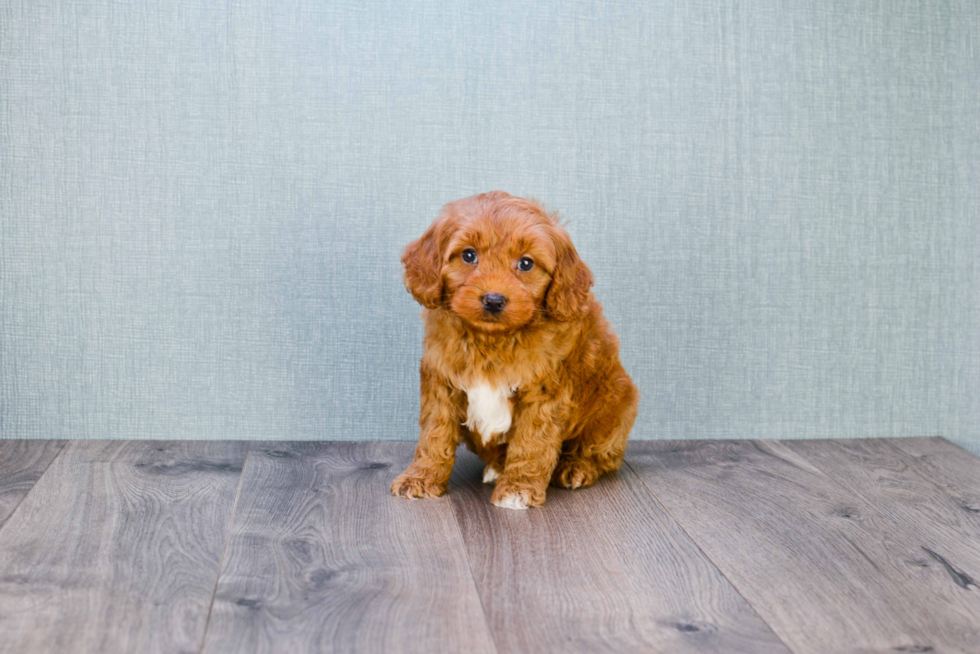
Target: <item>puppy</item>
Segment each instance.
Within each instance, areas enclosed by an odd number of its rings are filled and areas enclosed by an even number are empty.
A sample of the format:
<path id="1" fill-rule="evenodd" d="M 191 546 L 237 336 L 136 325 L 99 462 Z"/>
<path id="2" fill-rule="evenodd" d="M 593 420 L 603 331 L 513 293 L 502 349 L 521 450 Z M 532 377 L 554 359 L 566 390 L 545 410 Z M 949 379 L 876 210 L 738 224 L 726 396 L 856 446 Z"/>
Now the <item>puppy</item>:
<path id="1" fill-rule="evenodd" d="M 564 488 L 588 487 L 603 473 L 619 469 L 638 407 L 639 393 L 619 361 L 618 342 L 592 293 L 593 275 L 579 257 L 566 231 L 536 203 L 498 191 L 450 202 L 421 238 L 407 246 L 402 256 L 405 287 L 424 308 L 425 336 L 421 370 L 420 436 L 413 463 L 390 485 L 393 495 L 408 498 L 438 497 L 445 493 L 459 442 L 463 442 L 486 463 L 483 482 L 496 483 L 491 502 L 500 508 L 523 509 L 543 504 L 549 482 Z"/>

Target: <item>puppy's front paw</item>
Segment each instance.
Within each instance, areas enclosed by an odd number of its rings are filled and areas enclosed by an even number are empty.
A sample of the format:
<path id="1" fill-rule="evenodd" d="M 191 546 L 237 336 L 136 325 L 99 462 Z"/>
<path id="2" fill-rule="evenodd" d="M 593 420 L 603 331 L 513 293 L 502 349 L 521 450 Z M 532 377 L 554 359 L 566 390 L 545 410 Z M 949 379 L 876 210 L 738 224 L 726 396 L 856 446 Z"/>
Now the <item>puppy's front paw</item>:
<path id="1" fill-rule="evenodd" d="M 526 497 L 521 493 L 514 493 L 497 500 L 492 500 L 492 504 L 497 507 L 515 510 L 525 510 L 529 508 Z"/>
<path id="2" fill-rule="evenodd" d="M 413 498 L 433 498 L 441 496 L 445 493 L 447 488 L 445 484 L 439 484 L 423 475 L 411 474 L 407 472 L 397 477 L 391 485 L 391 492 L 394 496 L 412 499 Z"/>
<path id="3" fill-rule="evenodd" d="M 491 503 L 498 507 L 516 510 L 521 510 L 544 504 L 545 494 L 537 489 L 526 486 L 498 481 L 497 485 L 491 497 Z"/>

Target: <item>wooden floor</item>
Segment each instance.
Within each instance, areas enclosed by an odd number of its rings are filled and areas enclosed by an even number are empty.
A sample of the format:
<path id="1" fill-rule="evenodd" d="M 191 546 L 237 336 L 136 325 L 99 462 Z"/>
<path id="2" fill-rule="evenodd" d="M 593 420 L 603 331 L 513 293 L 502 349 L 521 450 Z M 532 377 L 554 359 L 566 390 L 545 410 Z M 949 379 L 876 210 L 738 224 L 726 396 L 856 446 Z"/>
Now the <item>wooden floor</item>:
<path id="1" fill-rule="evenodd" d="M 545 507 L 521 512 L 492 507 L 479 460 L 461 449 L 448 496 L 433 501 L 390 498 L 387 486 L 412 458 L 411 443 L 0 441 L 0 652 L 693 652 L 980 652 L 980 459 L 939 438 L 895 440 L 654 442 L 632 443 L 623 470 L 588 490 L 551 490 Z"/>

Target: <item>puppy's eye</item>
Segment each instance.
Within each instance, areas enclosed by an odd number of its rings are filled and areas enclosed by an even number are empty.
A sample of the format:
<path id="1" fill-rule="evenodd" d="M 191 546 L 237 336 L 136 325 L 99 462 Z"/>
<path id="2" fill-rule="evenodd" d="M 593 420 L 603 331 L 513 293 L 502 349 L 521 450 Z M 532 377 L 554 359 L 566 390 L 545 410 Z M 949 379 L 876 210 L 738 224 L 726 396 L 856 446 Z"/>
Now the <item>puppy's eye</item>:
<path id="1" fill-rule="evenodd" d="M 518 261 L 518 266 L 519 270 L 523 271 L 527 271 L 531 270 L 534 264 L 533 260 L 527 257 L 523 257 Z"/>
<path id="2" fill-rule="evenodd" d="M 478 259 L 476 250 L 472 248 L 467 248 L 462 252 L 461 257 L 464 262 L 468 264 L 475 264 Z"/>

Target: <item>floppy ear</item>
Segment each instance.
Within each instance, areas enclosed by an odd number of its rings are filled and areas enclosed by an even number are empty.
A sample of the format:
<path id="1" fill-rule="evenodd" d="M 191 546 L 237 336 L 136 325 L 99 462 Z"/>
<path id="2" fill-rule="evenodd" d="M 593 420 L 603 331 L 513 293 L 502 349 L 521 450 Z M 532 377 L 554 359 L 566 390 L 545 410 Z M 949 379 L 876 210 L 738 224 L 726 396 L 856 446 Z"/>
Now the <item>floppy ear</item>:
<path id="1" fill-rule="evenodd" d="M 405 267 L 403 280 L 406 288 L 419 303 L 427 308 L 435 308 L 441 304 L 443 289 L 441 270 L 443 263 L 443 252 L 445 245 L 445 226 L 448 220 L 441 216 L 428 229 L 422 237 L 411 243 L 404 249 L 401 260 Z"/>
<path id="2" fill-rule="evenodd" d="M 545 305 L 548 312 L 556 321 L 570 321 L 580 316 L 587 308 L 589 290 L 595 281 L 590 270 L 580 258 L 567 233 L 562 227 L 555 226 L 555 240 L 557 259 L 551 282 L 545 298 Z"/>

